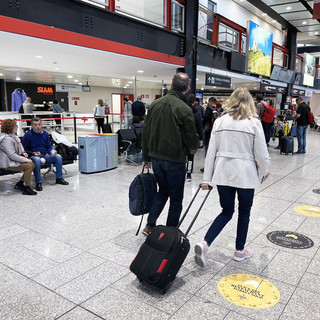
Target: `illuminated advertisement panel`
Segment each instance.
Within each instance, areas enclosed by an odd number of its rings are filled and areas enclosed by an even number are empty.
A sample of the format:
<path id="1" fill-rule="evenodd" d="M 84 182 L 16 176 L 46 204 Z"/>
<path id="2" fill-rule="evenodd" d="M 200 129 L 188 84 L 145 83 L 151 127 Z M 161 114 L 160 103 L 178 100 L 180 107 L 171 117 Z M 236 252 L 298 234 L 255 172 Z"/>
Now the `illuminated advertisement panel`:
<path id="1" fill-rule="evenodd" d="M 247 66 L 248 72 L 266 76 L 270 77 L 271 70 L 272 56 L 272 52 L 273 34 L 251 21 L 248 21 L 247 34 L 248 42 L 247 59 L 248 57 Z"/>

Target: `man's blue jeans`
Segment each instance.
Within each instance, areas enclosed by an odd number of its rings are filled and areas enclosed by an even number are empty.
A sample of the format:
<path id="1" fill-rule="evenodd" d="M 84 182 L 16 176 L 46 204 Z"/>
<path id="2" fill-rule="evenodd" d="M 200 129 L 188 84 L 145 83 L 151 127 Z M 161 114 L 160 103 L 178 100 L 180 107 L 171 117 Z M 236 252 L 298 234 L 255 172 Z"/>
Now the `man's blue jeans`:
<path id="1" fill-rule="evenodd" d="M 297 126 L 297 134 L 298 148 L 298 152 L 306 152 L 306 136 L 308 125 L 304 125 L 306 126 Z"/>
<path id="2" fill-rule="evenodd" d="M 41 161 L 40 159 L 41 157 L 45 158 L 46 162 L 49 163 L 54 163 L 56 168 L 56 178 L 62 178 L 62 158 L 60 154 L 56 154 L 55 156 L 50 156 L 47 152 L 46 154 L 41 156 L 42 157 L 37 156 L 31 156 L 31 158 L 33 161 L 35 165 L 34 174 L 36 183 L 41 183 L 41 172 L 40 174 L 41 166 Z"/>
<path id="3" fill-rule="evenodd" d="M 243 250 L 245 245 L 248 229 L 250 218 L 250 213 L 253 201 L 254 193 L 254 189 L 244 189 L 226 186 L 217 186 L 220 199 L 220 204 L 222 208 L 222 212 L 216 218 L 210 227 L 205 236 L 204 240 L 210 245 L 219 234 L 225 226 L 231 219 L 233 215 L 234 211 L 235 201 L 235 196 L 237 192 L 239 204 L 238 211 L 239 212 L 238 219 L 237 229 L 236 246 L 236 250 Z"/>
<path id="4" fill-rule="evenodd" d="M 169 197 L 170 197 L 170 205 L 166 225 L 176 227 L 178 224 L 182 209 L 182 204 L 184 189 L 186 170 L 186 164 L 184 163 L 174 162 L 163 160 L 156 158 L 152 158 L 152 167 L 159 187 L 159 191 L 156 195 L 147 220 L 147 227 L 152 228 L 156 225 L 156 222 L 164 207 Z"/>

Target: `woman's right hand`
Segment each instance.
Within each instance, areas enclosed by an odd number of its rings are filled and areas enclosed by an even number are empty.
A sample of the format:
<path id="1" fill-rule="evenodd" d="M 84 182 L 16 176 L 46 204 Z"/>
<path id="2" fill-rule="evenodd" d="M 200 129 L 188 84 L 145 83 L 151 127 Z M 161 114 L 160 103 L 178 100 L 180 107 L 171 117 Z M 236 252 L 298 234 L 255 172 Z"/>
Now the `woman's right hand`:
<path id="1" fill-rule="evenodd" d="M 33 163 L 32 159 L 28 159 L 28 163 Z"/>
<path id="2" fill-rule="evenodd" d="M 202 190 L 209 190 L 209 184 L 205 183 L 201 183 L 201 186 Z"/>

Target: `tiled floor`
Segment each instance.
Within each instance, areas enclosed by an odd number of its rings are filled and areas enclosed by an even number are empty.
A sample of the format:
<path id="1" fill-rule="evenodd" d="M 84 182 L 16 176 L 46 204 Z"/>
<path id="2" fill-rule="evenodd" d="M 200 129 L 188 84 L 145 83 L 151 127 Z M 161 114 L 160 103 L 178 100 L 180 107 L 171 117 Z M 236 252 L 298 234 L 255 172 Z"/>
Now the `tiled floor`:
<path id="1" fill-rule="evenodd" d="M 54 186 L 54 176 L 50 175 L 44 183 L 44 190 L 34 197 L 23 196 L 12 188 L 19 178 L 19 174 L 0 177 L 0 319 L 13 320 L 59 319 L 65 320 L 132 319 L 212 319 L 239 320 L 252 319 L 309 320 L 320 319 L 320 218 L 310 217 L 296 213 L 293 208 L 298 205 L 320 206 L 320 195 L 311 191 L 320 187 L 320 133 L 308 132 L 307 143 L 307 155 L 280 155 L 273 142 L 269 148 L 271 159 L 270 178 L 256 191 L 248 237 L 248 244 L 254 251 L 254 256 L 249 260 L 238 263 L 232 260 L 235 238 L 236 219 L 234 218 L 211 246 L 208 266 L 203 270 L 195 264 L 193 258 L 193 247 L 204 235 L 212 220 L 220 211 L 218 196 L 214 188 L 190 235 L 192 248 L 172 288 L 164 295 L 141 284 L 129 270 L 129 266 L 139 247 L 145 239 L 143 235 L 135 236 L 140 217 L 131 216 L 128 209 L 128 185 L 142 168 L 122 163 L 117 169 L 97 174 L 79 174 L 77 164 L 66 167 L 69 186 Z M 216 286 L 221 278 L 235 273 L 258 275 L 274 284 L 280 292 L 281 297 L 279 303 L 269 309 L 248 309 L 233 304 L 222 297 Z M 314 246 L 308 249 L 290 249 L 278 246 L 267 240 L 266 235 L 275 230 L 293 231 L 304 234 L 313 240 Z M 196 157 L 195 172 L 191 183 L 186 183 L 184 205 L 188 204 L 201 180 L 199 169 L 203 164 L 204 150 L 200 149 Z M 183 231 L 192 217 L 191 213 L 182 226 Z M 196 205 L 202 200 L 205 192 L 200 192 Z M 165 222 L 166 211 L 158 222 Z"/>

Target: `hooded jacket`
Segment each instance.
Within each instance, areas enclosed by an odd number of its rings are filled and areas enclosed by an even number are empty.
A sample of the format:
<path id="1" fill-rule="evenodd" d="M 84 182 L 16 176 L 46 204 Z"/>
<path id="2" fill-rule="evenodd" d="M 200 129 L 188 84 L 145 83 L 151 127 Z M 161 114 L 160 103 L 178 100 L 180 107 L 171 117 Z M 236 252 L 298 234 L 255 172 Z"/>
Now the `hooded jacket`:
<path id="1" fill-rule="evenodd" d="M 0 168 L 17 167 L 22 163 L 27 163 L 29 159 L 21 155 L 24 151 L 24 149 L 21 143 L 19 138 L 14 134 L 10 134 L 2 133 L 0 135 Z"/>

